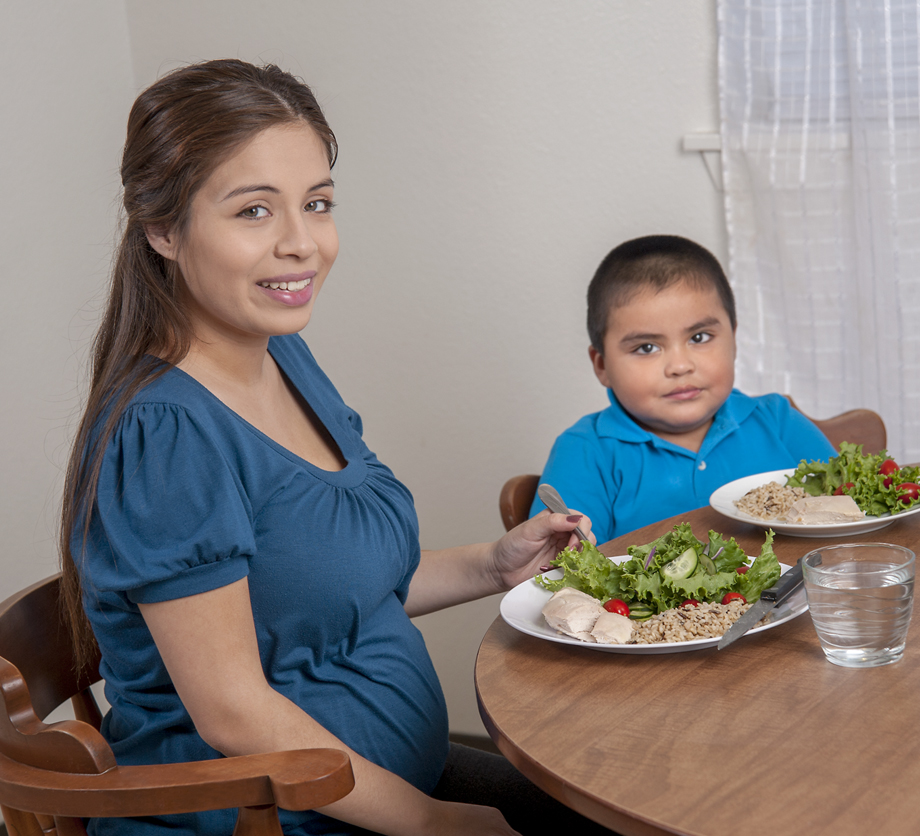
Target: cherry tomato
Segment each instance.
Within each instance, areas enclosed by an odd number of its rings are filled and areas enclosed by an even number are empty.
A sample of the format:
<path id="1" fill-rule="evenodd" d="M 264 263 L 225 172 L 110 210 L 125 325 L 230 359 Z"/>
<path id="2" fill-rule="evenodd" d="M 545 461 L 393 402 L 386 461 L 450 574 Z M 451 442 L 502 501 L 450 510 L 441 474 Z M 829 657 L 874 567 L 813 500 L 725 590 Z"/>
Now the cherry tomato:
<path id="1" fill-rule="evenodd" d="M 686 599 L 681 603 L 681 607 L 691 606 L 695 607 L 699 607 L 699 602 L 693 599 Z"/>
<path id="2" fill-rule="evenodd" d="M 739 600 L 743 603 L 747 603 L 745 597 L 739 593 L 735 592 L 729 592 L 724 595 L 721 601 L 722 605 L 726 605 L 730 603 L 734 600 Z"/>
<path id="3" fill-rule="evenodd" d="M 902 503 L 906 505 L 910 504 L 911 502 L 920 498 L 920 486 L 914 483 L 903 483 L 897 487 L 898 496 Z"/>
<path id="4" fill-rule="evenodd" d="M 745 574 L 748 572 L 749 568 L 747 565 L 743 565 L 736 568 L 736 572 L 740 574 Z"/>
<path id="5" fill-rule="evenodd" d="M 879 474 L 886 477 L 883 481 L 884 488 L 890 487 L 893 481 L 893 474 L 897 473 L 900 469 L 896 462 L 891 459 L 886 459 L 879 468 Z"/>
<path id="6" fill-rule="evenodd" d="M 834 491 L 834 495 L 836 496 L 845 495 L 846 491 L 855 486 L 854 482 L 848 482 L 840 486 Z"/>
<path id="7" fill-rule="evenodd" d="M 630 610 L 627 604 L 620 599 L 610 599 L 602 607 L 609 612 L 621 615 L 629 618 Z"/>

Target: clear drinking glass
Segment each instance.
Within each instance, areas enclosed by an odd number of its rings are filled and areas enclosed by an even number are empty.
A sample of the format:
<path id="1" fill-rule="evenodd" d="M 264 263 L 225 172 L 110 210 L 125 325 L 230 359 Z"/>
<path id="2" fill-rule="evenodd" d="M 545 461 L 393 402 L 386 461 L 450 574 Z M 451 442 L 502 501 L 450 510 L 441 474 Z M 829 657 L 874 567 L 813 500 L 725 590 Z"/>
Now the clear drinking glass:
<path id="1" fill-rule="evenodd" d="M 805 588 L 810 614 L 826 657 L 834 664 L 849 667 L 872 667 L 896 662 L 902 657 L 911 616 L 915 573 L 915 554 L 905 547 L 882 543 L 859 543 L 823 547 L 806 554 L 802 561 Z"/>

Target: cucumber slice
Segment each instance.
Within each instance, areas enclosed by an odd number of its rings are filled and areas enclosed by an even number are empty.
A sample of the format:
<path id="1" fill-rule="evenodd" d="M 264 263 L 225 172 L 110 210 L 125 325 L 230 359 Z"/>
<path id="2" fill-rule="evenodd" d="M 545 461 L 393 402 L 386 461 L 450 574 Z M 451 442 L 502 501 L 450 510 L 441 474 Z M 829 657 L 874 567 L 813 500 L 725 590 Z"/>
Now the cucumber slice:
<path id="1" fill-rule="evenodd" d="M 637 603 L 629 606 L 630 611 L 629 618 L 633 620 L 645 620 L 651 617 L 654 613 L 654 611 L 650 605 L 643 603 Z"/>
<path id="2" fill-rule="evenodd" d="M 699 560 L 707 574 L 711 576 L 716 574 L 717 569 L 713 561 L 705 554 L 699 554 Z"/>
<path id="3" fill-rule="evenodd" d="M 673 560 L 664 565 L 661 569 L 661 573 L 670 579 L 675 580 L 681 580 L 689 577 L 697 567 L 699 559 L 695 550 L 691 546 L 683 552 L 683 553 Z"/>

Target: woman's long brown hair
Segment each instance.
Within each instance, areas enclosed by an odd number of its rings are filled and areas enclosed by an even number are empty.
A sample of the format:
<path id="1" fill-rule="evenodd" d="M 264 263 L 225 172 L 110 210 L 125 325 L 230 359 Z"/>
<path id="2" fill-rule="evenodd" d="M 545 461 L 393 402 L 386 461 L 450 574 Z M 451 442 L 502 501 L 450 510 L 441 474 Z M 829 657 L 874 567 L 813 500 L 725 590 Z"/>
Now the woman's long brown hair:
<path id="1" fill-rule="evenodd" d="M 181 242 L 188 227 L 192 199 L 211 173 L 224 160 L 261 131 L 280 124 L 304 122 L 312 127 L 325 145 L 331 167 L 337 152 L 336 140 L 309 86 L 273 65 L 258 67 L 236 59 L 208 61 L 173 71 L 142 92 L 130 111 L 121 168 L 125 228 L 116 254 L 107 306 L 93 343 L 90 390 L 68 462 L 61 519 L 60 544 L 65 613 L 72 630 L 78 667 L 85 666 L 93 650 L 94 638 L 83 608 L 82 562 L 98 502 L 97 489 L 105 450 L 126 407 L 140 390 L 187 355 L 192 337 L 190 323 L 181 303 L 182 278 L 174 262 L 161 257 L 148 243 L 146 229 L 170 231 Z"/>

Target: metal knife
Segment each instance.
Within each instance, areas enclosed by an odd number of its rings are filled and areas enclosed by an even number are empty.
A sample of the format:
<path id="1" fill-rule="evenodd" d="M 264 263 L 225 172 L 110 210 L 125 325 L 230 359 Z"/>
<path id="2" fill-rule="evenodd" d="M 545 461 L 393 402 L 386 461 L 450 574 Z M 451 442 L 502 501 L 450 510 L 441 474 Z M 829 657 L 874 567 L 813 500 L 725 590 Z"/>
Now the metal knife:
<path id="1" fill-rule="evenodd" d="M 723 649 L 742 636 L 758 623 L 768 612 L 788 598 L 803 582 L 801 558 L 794 567 L 780 577 L 779 581 L 772 587 L 763 591 L 758 601 L 743 615 L 736 621 L 722 637 L 718 644 L 718 649 Z"/>

